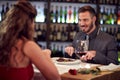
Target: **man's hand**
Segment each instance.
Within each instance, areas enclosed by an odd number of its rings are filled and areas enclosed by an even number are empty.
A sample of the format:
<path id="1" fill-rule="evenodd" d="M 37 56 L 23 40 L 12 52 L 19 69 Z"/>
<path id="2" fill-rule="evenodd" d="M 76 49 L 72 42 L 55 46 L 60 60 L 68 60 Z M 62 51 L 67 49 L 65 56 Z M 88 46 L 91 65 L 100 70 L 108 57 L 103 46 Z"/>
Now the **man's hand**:
<path id="1" fill-rule="evenodd" d="M 65 48 L 65 52 L 69 54 L 68 55 L 72 56 L 73 52 L 74 52 L 74 48 L 71 46 L 69 46 Z"/>
<path id="2" fill-rule="evenodd" d="M 96 55 L 96 51 L 92 51 L 94 50 L 90 51 L 87 51 L 85 55 L 83 55 L 80 59 L 83 61 L 92 60 Z"/>

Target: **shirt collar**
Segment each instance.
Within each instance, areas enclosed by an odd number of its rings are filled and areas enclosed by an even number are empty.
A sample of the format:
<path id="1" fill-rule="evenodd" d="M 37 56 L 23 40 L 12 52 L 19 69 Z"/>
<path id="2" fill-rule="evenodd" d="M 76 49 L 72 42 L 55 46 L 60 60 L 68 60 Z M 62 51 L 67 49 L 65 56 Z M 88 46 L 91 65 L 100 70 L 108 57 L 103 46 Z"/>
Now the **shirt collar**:
<path id="1" fill-rule="evenodd" d="M 97 27 L 96 26 L 95 30 L 88 35 L 89 37 L 89 39 L 91 39 L 95 38 L 98 34 L 98 32 L 99 28 Z M 85 32 L 79 31 L 82 32 L 82 36 L 81 37 L 82 39 L 86 39 L 87 34 Z"/>

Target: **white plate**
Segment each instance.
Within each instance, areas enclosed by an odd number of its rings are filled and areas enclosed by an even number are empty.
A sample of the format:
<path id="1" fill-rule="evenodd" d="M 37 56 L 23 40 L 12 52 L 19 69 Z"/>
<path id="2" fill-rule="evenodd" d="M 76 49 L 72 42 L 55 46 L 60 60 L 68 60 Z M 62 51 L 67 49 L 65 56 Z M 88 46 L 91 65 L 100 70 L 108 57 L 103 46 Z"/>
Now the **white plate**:
<path id="1" fill-rule="evenodd" d="M 56 60 L 60 58 L 58 57 L 53 57 L 52 59 L 54 63 L 65 65 L 74 64 L 79 64 L 80 62 L 80 60 L 78 59 L 71 59 L 74 60 L 74 61 L 60 62 L 59 62 Z M 68 58 L 63 58 L 66 59 L 70 59 Z"/>

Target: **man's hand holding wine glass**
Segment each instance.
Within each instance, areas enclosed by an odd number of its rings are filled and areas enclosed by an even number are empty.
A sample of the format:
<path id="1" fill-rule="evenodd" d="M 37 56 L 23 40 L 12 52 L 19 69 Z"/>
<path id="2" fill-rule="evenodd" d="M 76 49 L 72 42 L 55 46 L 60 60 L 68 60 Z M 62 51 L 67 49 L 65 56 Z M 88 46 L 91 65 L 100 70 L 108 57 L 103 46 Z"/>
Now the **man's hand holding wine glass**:
<path id="1" fill-rule="evenodd" d="M 87 51 L 85 55 L 84 55 L 79 58 L 83 61 L 92 60 L 95 56 L 96 55 L 96 51 L 92 50 L 93 51 Z"/>
<path id="2" fill-rule="evenodd" d="M 96 54 L 96 51 L 92 50 L 90 51 L 86 51 L 85 55 L 79 56 L 80 60 L 85 61 L 90 60 L 94 58 Z M 69 46 L 65 48 L 65 52 L 67 52 L 71 57 L 72 55 L 73 54 L 75 50 L 72 46 Z"/>
<path id="3" fill-rule="evenodd" d="M 82 40 L 77 44 L 79 45 L 75 48 L 74 48 L 71 46 L 65 48 L 65 52 L 67 52 L 71 57 L 74 52 L 79 59 L 80 57 L 81 62 L 82 61 L 92 60 L 93 58 L 94 56 L 95 58 L 96 53 L 97 52 L 93 50 L 89 51 L 88 50 L 89 42 L 86 40 Z"/>

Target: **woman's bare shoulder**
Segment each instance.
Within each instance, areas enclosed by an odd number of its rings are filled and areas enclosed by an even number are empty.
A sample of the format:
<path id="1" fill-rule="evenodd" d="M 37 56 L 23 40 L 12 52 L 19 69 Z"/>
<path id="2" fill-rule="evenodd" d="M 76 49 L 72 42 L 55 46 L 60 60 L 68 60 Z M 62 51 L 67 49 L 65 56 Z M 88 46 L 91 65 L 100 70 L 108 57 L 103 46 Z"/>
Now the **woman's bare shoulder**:
<path id="1" fill-rule="evenodd" d="M 31 46 L 34 45 L 38 45 L 33 41 L 26 41 L 25 43 L 25 47 L 26 45 L 27 47 L 31 45 Z"/>
<path id="2" fill-rule="evenodd" d="M 28 41 L 26 42 L 25 43 L 23 50 L 25 54 L 35 52 L 39 50 L 41 50 L 41 48 L 37 45 L 38 44 L 33 41 Z"/>

